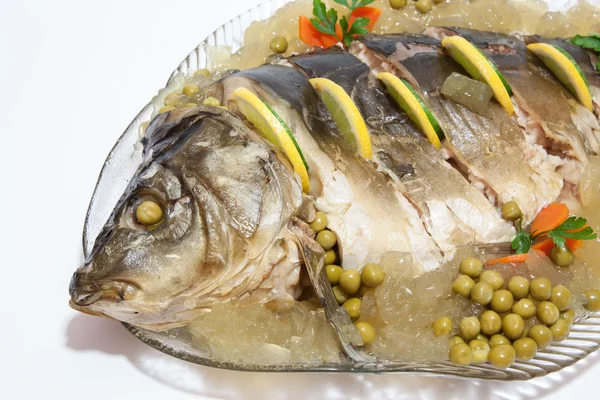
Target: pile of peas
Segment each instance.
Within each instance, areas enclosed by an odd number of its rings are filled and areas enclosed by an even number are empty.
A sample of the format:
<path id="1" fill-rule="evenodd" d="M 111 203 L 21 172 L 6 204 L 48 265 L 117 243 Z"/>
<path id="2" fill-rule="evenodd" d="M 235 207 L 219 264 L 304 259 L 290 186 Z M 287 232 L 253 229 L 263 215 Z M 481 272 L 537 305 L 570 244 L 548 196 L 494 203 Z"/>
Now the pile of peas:
<path id="1" fill-rule="evenodd" d="M 328 279 L 331 284 L 334 295 L 338 303 L 343 306 L 359 331 L 365 344 L 371 344 L 376 338 L 376 332 L 372 325 L 365 321 L 357 321 L 360 317 L 361 299 L 367 291 L 382 284 L 386 275 L 377 263 L 367 263 L 360 272 L 356 269 L 344 269 L 336 263 L 340 260 L 337 251 L 337 236 L 330 230 L 326 229 L 328 224 L 327 216 L 321 212 L 317 212 L 315 218 L 310 224 L 311 229 L 316 232 L 316 241 L 325 251 L 324 262 Z"/>
<path id="2" fill-rule="evenodd" d="M 453 292 L 486 307 L 486 311 L 478 318 L 474 316 L 465 317 L 460 322 L 458 328 L 459 335 L 450 338 L 449 360 L 458 367 L 488 362 L 497 368 L 504 369 L 509 367 L 516 361 L 530 361 L 538 351 L 548 347 L 551 343 L 565 340 L 574 321 L 575 313 L 571 308 L 572 300 L 572 293 L 563 285 L 553 286 L 547 278 L 538 277 L 530 281 L 523 276 L 513 276 L 508 282 L 505 289 L 505 281 L 498 271 L 490 270 L 483 270 L 483 262 L 474 258 L 465 258 L 459 265 L 460 276 L 451 284 Z M 453 329 L 450 317 L 442 317 L 432 324 L 436 336 L 451 334 Z M 584 292 L 587 302 L 584 306 L 591 311 L 600 311 L 600 290 L 589 290 Z M 537 317 L 538 324 L 526 329 L 524 321 Z"/>

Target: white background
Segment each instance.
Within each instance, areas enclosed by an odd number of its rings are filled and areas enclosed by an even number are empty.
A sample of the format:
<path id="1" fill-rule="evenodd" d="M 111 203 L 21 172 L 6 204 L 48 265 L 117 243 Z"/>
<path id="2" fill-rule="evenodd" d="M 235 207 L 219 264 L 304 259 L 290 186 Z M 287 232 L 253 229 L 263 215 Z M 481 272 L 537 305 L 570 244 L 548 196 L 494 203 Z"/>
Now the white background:
<path id="1" fill-rule="evenodd" d="M 571 369 L 526 383 L 486 383 L 393 375 L 265 374 L 231 372 L 198 367 L 164 356 L 135 339 L 118 323 L 80 314 L 67 307 L 69 278 L 82 259 L 81 238 L 84 217 L 103 159 L 131 119 L 164 83 L 178 62 L 217 26 L 254 5 L 261 0 L 97 1 L 16 1 L 0 0 L 0 211 L 1 215 L 0 262 L 0 397 L 5 399 L 70 397 L 88 399 L 127 398 L 197 398 L 259 398 L 498 398 L 490 392 L 505 392 L 510 399 L 535 399 L 550 391 L 549 400 L 600 393 L 600 356 L 595 354 Z"/>

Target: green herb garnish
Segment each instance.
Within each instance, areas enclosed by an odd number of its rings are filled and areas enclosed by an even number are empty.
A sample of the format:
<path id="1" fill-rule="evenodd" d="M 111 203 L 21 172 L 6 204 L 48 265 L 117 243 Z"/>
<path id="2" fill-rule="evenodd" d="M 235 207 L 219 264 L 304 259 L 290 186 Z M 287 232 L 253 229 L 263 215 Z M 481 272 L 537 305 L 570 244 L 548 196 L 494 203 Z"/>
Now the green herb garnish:
<path id="1" fill-rule="evenodd" d="M 571 42 L 580 47 L 587 49 L 592 50 L 600 54 L 600 33 L 593 33 L 587 36 L 576 35 L 571 41 Z M 600 73 L 600 61 L 598 61 L 597 65 L 596 63 L 597 72 Z"/>
<path id="2" fill-rule="evenodd" d="M 559 226 L 551 230 L 542 232 L 532 232 L 531 234 L 520 231 L 512 242 L 512 247 L 516 252 L 516 254 L 521 254 L 529 252 L 532 241 L 541 236 L 546 235 L 553 240 L 554 244 L 558 247 L 565 248 L 566 244 L 566 239 L 583 240 L 592 240 L 598 237 L 591 227 L 585 227 L 587 223 L 586 219 L 581 217 L 571 216 Z M 580 230 L 576 232 L 572 231 Z"/>
<path id="3" fill-rule="evenodd" d="M 345 6 L 349 9 L 349 13 L 341 18 L 339 22 L 343 37 L 342 40 L 345 46 L 350 46 L 355 35 L 365 34 L 369 31 L 365 28 L 369 23 L 369 19 L 365 17 L 356 18 L 350 26 L 349 20 L 353 11 L 359 8 L 364 7 L 374 2 L 374 0 L 334 0 L 335 3 Z M 332 8 L 328 10 L 322 0 L 313 0 L 313 13 L 314 17 L 310 20 L 313 26 L 320 32 L 337 37 L 336 27 L 338 20 L 338 15 L 336 10 Z"/>
<path id="4" fill-rule="evenodd" d="M 527 233 L 523 232 L 519 232 L 515 238 L 512 242 L 512 249 L 515 250 L 516 254 L 521 254 L 528 253 L 530 249 L 531 245 L 531 235 Z"/>

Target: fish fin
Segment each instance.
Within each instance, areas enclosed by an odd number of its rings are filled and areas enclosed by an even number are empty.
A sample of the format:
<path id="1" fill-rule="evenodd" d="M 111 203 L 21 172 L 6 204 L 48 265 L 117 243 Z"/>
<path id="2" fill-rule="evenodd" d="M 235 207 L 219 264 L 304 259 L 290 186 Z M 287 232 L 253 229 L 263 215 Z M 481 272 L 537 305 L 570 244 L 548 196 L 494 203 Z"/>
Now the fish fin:
<path id="1" fill-rule="evenodd" d="M 324 267 L 324 253 L 321 247 L 313 240 L 309 234 L 310 230 L 307 224 L 297 218 L 293 218 L 288 225 L 288 229 L 297 238 L 301 251 L 301 255 L 306 267 L 310 280 L 317 295 L 324 309 L 326 317 L 336 332 L 342 346 L 347 355 L 354 361 L 358 363 L 366 363 L 373 362 L 376 360 L 359 347 L 364 344 L 362 338 L 345 310 L 339 306 L 335 298 Z"/>

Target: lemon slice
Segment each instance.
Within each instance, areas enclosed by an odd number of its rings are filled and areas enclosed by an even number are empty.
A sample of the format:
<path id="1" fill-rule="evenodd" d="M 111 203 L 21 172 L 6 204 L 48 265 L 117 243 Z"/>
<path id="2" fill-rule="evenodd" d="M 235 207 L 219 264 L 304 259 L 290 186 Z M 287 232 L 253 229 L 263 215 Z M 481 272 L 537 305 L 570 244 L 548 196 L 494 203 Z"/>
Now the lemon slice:
<path id="1" fill-rule="evenodd" d="M 488 84 L 491 88 L 495 98 L 506 110 L 510 115 L 514 115 L 514 107 L 510 98 L 511 92 L 510 87 L 502 75 L 480 50 L 462 37 L 458 36 L 450 36 L 443 39 L 442 46 L 448 51 L 452 58 L 462 66 L 475 79 Z"/>
<path id="2" fill-rule="evenodd" d="M 437 121 L 431 112 L 411 86 L 407 82 L 388 72 L 383 72 L 378 74 L 378 78 L 385 84 L 389 92 L 399 105 L 408 115 L 413 122 L 418 125 L 419 129 L 423 132 L 429 141 L 433 144 L 436 149 L 440 149 L 441 145 L 440 140 L 444 138 L 443 133 Z"/>
<path id="3" fill-rule="evenodd" d="M 312 85 L 317 91 L 337 126 L 340 132 L 348 142 L 356 148 L 361 156 L 367 159 L 372 159 L 372 146 L 370 136 L 365 121 L 354 103 L 344 89 L 329 79 L 321 78 L 314 78 L 310 80 Z"/>
<path id="4" fill-rule="evenodd" d="M 302 185 L 302 189 L 305 193 L 309 193 L 310 189 L 310 183 L 308 175 L 308 166 L 300 149 L 294 137 L 288 127 L 274 110 L 273 110 L 252 92 L 245 88 L 238 88 L 232 92 L 231 98 L 236 104 L 239 110 L 260 132 L 265 138 L 285 153 L 292 165 L 295 171 L 299 175 Z"/>
<path id="5" fill-rule="evenodd" d="M 591 96 L 588 84 L 586 79 L 576 61 L 564 50 L 557 46 L 545 43 L 532 43 L 526 47 L 535 54 L 553 73 L 585 107 L 592 111 L 593 109 Z"/>

